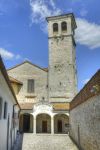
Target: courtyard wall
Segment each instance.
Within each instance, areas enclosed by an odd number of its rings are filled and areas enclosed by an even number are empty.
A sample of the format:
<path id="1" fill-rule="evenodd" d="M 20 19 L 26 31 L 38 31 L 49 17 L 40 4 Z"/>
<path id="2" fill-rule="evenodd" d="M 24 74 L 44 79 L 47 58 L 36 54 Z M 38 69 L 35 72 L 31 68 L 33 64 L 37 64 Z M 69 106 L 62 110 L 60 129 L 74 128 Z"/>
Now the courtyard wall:
<path id="1" fill-rule="evenodd" d="M 18 104 L 16 99 L 14 95 L 14 93 L 10 84 L 9 78 L 8 77 L 4 66 L 2 60 L 0 56 L 0 150 L 11 150 L 11 148 L 13 145 L 16 138 L 18 127 L 18 117 L 17 119 L 19 109 L 20 109 L 19 105 L 15 105 Z M 14 116 L 16 116 L 16 121 L 14 117 Z M 14 110 L 15 108 L 16 106 L 16 110 Z"/>
<path id="2" fill-rule="evenodd" d="M 81 150 L 99 150 L 100 148 L 100 69 L 85 86 L 76 96 L 71 103 L 70 118 L 70 135 L 73 140 L 74 140 Z"/>

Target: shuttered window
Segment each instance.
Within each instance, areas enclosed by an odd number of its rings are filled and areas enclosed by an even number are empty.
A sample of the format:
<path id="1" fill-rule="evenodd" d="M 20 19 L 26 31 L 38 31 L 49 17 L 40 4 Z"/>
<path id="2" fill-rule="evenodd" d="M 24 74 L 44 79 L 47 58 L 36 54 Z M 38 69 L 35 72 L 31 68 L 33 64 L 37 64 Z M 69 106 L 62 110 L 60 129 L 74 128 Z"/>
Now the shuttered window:
<path id="1" fill-rule="evenodd" d="M 28 90 L 27 88 L 28 93 L 33 93 L 34 91 L 34 79 L 28 79 Z"/>
<path id="2" fill-rule="evenodd" d="M 8 118 L 7 117 L 7 102 L 5 102 L 4 105 L 4 119 Z"/>
<path id="3" fill-rule="evenodd" d="M 3 102 L 1 96 L 0 98 L 0 120 L 2 117 L 2 104 Z"/>

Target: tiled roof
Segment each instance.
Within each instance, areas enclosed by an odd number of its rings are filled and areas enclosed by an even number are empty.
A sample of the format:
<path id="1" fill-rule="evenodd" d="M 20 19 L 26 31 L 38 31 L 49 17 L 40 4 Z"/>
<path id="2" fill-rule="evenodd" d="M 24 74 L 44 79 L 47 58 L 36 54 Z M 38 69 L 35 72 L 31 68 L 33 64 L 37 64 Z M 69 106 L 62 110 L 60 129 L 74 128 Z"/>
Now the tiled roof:
<path id="1" fill-rule="evenodd" d="M 69 110 L 70 108 L 70 103 L 52 103 L 54 111 L 60 110 L 59 111 Z M 34 103 L 20 103 L 20 105 L 21 109 L 25 110 L 29 110 L 33 109 Z"/>
<path id="2" fill-rule="evenodd" d="M 30 61 L 27 60 L 19 64 L 17 64 L 17 65 L 13 67 L 8 69 L 7 71 L 11 70 L 24 64 L 27 63 L 40 69 L 46 72 L 47 72 L 47 68 L 43 68 L 30 62 Z"/>
<path id="3" fill-rule="evenodd" d="M 48 68 L 43 68 L 44 71 L 48 72 Z"/>
<path id="4" fill-rule="evenodd" d="M 9 78 L 12 83 L 16 83 L 22 85 L 23 83 L 14 78 L 10 76 L 9 77 Z"/>
<path id="5" fill-rule="evenodd" d="M 70 105 L 70 108 L 73 109 L 79 105 L 90 99 L 92 97 L 100 93 L 100 71 L 99 69 L 96 73 L 90 80 L 83 88 L 79 93 L 75 96 Z M 96 91 L 92 92 L 93 88 L 94 86 L 97 91 L 95 92 Z"/>
<path id="6" fill-rule="evenodd" d="M 70 103 L 52 103 L 53 105 L 53 109 L 56 110 L 69 110 L 70 108 Z"/>
<path id="7" fill-rule="evenodd" d="M 6 69 L 2 60 L 1 55 L 0 58 L 0 69 L 5 79 L 6 83 L 7 83 L 10 90 L 16 102 L 16 103 L 19 107 L 20 109 L 20 106 L 18 102 L 12 87 L 7 73 Z"/>
<path id="8" fill-rule="evenodd" d="M 34 109 L 33 108 L 34 103 L 20 103 L 20 105 L 21 109 L 26 110 Z"/>

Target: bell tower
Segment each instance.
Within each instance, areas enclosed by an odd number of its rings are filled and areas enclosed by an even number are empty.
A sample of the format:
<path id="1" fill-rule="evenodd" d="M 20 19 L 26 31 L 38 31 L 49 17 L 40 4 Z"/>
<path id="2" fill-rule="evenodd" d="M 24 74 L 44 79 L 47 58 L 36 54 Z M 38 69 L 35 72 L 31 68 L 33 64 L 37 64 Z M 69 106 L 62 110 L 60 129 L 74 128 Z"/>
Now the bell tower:
<path id="1" fill-rule="evenodd" d="M 50 17 L 47 18 L 48 26 L 48 30 L 49 48 L 49 67 L 48 82 L 48 86 L 49 102 L 70 102 L 75 95 L 77 91 L 77 86 L 76 71 L 76 67 L 75 58 L 76 60 L 75 53 L 75 48 L 76 46 L 74 38 L 74 32 L 77 26 L 76 25 L 75 19 L 73 14 L 65 14 L 67 15 L 63 15 Z"/>

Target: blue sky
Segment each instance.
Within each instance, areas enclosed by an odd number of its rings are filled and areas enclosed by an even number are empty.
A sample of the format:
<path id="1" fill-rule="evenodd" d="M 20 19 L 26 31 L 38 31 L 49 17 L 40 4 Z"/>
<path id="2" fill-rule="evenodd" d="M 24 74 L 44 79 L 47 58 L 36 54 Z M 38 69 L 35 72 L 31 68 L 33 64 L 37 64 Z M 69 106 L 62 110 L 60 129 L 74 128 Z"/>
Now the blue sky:
<path id="1" fill-rule="evenodd" d="M 100 67 L 100 6 L 100 1 L 98 0 L 42 0 L 0 0 L 0 52 L 4 60 L 5 64 L 7 68 L 14 66 L 16 64 L 20 63 L 25 60 L 28 60 L 42 67 L 48 67 L 48 42 L 47 25 L 44 17 L 61 14 L 73 12 L 75 15 L 78 27 L 76 31 L 76 36 L 75 36 L 77 44 L 76 51 L 77 64 L 78 80 L 78 89 L 81 89 L 84 85 L 91 77 Z"/>

